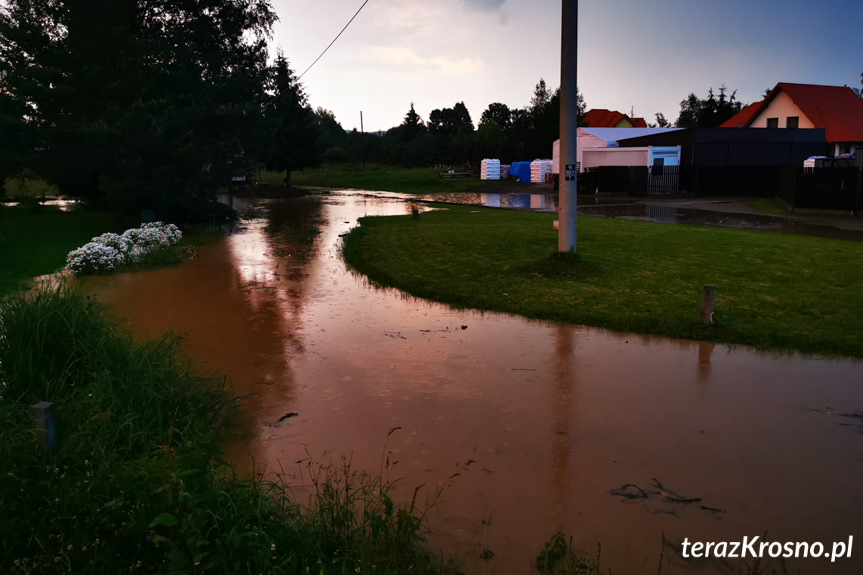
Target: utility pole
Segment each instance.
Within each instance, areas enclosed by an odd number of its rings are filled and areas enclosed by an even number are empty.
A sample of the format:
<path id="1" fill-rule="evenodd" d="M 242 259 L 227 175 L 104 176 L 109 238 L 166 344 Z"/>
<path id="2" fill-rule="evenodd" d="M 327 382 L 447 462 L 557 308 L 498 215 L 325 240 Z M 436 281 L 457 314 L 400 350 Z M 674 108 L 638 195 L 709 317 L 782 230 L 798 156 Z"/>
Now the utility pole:
<path id="1" fill-rule="evenodd" d="M 364 133 L 363 120 L 363 113 L 364 112 L 360 111 L 361 129 L 361 133 Z"/>
<path id="2" fill-rule="evenodd" d="M 578 0 L 562 0 L 561 67 L 560 151 L 559 162 L 560 169 L 559 180 L 559 225 L 558 248 L 560 252 L 576 252 L 577 234 L 577 119 L 578 112 L 577 93 L 577 52 Z"/>

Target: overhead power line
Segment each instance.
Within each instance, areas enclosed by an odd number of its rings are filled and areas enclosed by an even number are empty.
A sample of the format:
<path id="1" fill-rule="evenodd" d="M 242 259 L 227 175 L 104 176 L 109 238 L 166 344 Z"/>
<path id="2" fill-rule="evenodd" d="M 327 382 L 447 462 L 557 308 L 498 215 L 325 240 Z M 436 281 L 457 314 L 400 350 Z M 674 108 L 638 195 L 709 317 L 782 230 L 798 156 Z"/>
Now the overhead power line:
<path id="1" fill-rule="evenodd" d="M 357 11 L 344 27 L 333 40 L 324 50 L 318 57 L 298 78 L 298 80 L 302 78 L 323 56 L 349 26 L 360 12 L 365 6 L 369 0 L 365 0 Z"/>

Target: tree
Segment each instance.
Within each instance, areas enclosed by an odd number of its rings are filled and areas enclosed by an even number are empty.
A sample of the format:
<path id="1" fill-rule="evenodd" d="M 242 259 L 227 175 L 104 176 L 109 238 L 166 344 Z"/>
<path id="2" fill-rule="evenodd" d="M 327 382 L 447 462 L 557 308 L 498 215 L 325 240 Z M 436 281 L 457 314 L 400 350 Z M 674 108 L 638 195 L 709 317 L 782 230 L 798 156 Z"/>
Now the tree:
<path id="1" fill-rule="evenodd" d="M 712 88 L 709 88 L 707 99 L 700 99 L 693 93 L 680 103 L 681 109 L 679 116 L 675 126 L 684 128 L 699 127 L 718 127 L 742 109 L 742 103 L 736 100 L 736 90 L 731 93 L 730 97 L 726 95 L 727 88 L 723 85 L 719 90 L 719 98 L 715 95 Z"/>
<path id="2" fill-rule="evenodd" d="M 347 134 L 335 117 L 334 113 L 319 106 L 314 113 L 317 130 L 317 155 L 324 161 L 328 163 L 345 163 L 354 159 L 347 150 Z"/>
<path id="3" fill-rule="evenodd" d="M 503 130 L 509 129 L 511 122 L 511 112 L 509 108 L 506 104 L 496 102 L 489 104 L 488 108 L 482 113 L 479 124 L 480 127 L 489 124 L 495 124 Z"/>
<path id="4" fill-rule="evenodd" d="M 421 133 L 425 131 L 425 125 L 422 119 L 416 111 L 415 111 L 413 102 L 411 102 L 409 111 L 407 112 L 404 120 L 400 127 L 401 128 L 400 133 L 403 135 L 404 139 L 411 140 Z"/>
<path id="5" fill-rule="evenodd" d="M 429 114 L 428 128 L 429 133 L 440 134 L 447 136 L 454 136 L 459 133 L 469 133 L 473 132 L 473 124 L 469 113 L 463 102 L 458 102 L 451 108 L 435 109 Z"/>
<path id="6" fill-rule="evenodd" d="M 859 97 L 863 98 L 863 73 L 861 73 L 861 88 L 852 88 L 852 89 L 858 96 Z"/>
<path id="7" fill-rule="evenodd" d="M 648 127 L 666 128 L 671 126 L 670 122 L 665 118 L 664 114 L 660 112 L 655 114 L 656 123 Z"/>
<path id="8" fill-rule="evenodd" d="M 208 198 L 217 184 L 229 175 L 232 158 L 254 151 L 261 113 L 269 36 L 276 16 L 267 0 L 208 0 L 206 9 L 182 0 L 6 0 L 0 12 L 0 81 L 4 95 L 25 115 L 20 121 L 35 132 L 26 154 L 28 166 L 59 187 L 61 192 L 129 211 L 159 206 L 164 215 L 190 211 Z"/>
<path id="9" fill-rule="evenodd" d="M 552 95 L 551 91 L 547 87 L 545 81 L 541 78 L 535 87 L 534 93 L 531 99 L 530 107 L 531 113 L 542 113 L 542 112 L 550 102 Z"/>
<path id="10" fill-rule="evenodd" d="M 285 172 L 285 184 L 290 186 L 291 172 L 313 164 L 319 156 L 316 152 L 317 140 L 317 118 L 309 106 L 303 89 L 280 50 L 270 69 L 269 88 L 273 95 L 265 111 L 265 120 L 268 154 L 266 164 L 272 169 Z"/>

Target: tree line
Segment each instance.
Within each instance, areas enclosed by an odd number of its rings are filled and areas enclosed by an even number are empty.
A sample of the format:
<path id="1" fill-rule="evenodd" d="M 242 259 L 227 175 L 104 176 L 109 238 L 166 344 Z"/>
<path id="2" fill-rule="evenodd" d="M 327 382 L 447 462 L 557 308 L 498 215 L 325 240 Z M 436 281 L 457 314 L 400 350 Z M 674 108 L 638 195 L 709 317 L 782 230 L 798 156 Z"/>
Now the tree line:
<path id="1" fill-rule="evenodd" d="M 417 113 L 412 102 L 401 124 L 381 134 L 368 134 L 342 131 L 329 111 L 318 109 L 316 114 L 322 127 L 327 126 L 321 133 L 321 141 L 324 151 L 323 160 L 333 162 L 348 161 L 416 166 L 447 165 L 457 167 L 476 164 L 483 158 L 497 158 L 506 163 L 522 159 L 548 158 L 551 154 L 553 141 L 559 138 L 560 93 L 558 89 L 552 91 L 542 78 L 536 85 L 529 106 L 512 109 L 504 103 L 493 102 L 482 113 L 476 126 L 464 102 L 457 102 L 451 107 L 432 110 L 426 121 Z M 578 117 L 583 120 L 586 109 L 584 97 L 578 93 Z"/>

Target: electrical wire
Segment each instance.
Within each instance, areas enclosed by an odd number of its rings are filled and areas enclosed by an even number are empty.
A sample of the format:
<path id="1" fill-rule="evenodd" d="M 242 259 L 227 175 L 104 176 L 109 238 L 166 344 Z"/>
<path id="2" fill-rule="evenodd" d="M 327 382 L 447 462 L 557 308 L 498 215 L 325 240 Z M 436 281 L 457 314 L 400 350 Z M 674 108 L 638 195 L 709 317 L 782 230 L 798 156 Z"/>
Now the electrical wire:
<path id="1" fill-rule="evenodd" d="M 344 27 L 333 40 L 324 50 L 318 57 L 297 79 L 298 81 L 316 64 L 349 26 L 360 12 L 365 6 L 369 0 L 365 0 L 357 11 Z"/>

